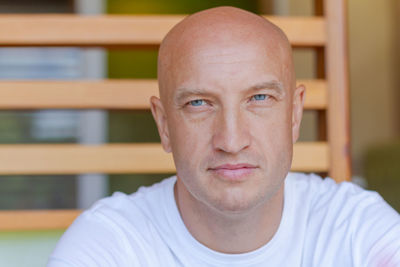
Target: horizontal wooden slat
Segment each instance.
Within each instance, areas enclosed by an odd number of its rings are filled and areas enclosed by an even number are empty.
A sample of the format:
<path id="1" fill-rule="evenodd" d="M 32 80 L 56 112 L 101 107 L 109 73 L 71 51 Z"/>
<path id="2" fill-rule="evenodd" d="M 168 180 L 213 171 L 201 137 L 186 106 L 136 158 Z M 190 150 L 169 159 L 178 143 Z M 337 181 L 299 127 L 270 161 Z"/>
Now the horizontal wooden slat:
<path id="1" fill-rule="evenodd" d="M 0 145 L 0 174 L 64 174 L 87 173 L 163 173 L 174 172 L 174 166 L 171 156 L 163 151 L 160 144 L 111 144 L 95 146 L 71 144 L 33 145 Z"/>
<path id="2" fill-rule="evenodd" d="M 158 95 L 158 86 L 156 80 L 106 80 L 102 81 L 14 81 L 0 81 L 0 109 L 150 109 L 149 98 L 153 95 Z"/>
<path id="3" fill-rule="evenodd" d="M 0 81 L 0 110 L 3 109 L 149 109 L 149 98 L 153 95 L 158 95 L 158 86 L 156 80 L 121 80 L 87 81 Z M 305 109 L 325 109 L 327 104 L 326 94 L 327 96 L 326 82 L 323 80 L 301 80 L 297 83 L 306 85 L 307 91 L 305 105 Z"/>
<path id="4" fill-rule="evenodd" d="M 67 228 L 80 213 L 80 210 L 21 210 L 17 211 L 0 211 L 0 231 L 28 230 L 44 230 L 59 229 L 63 229 Z"/>
<path id="5" fill-rule="evenodd" d="M 125 170 L 132 171 L 147 171 L 151 170 L 172 172 L 174 170 L 173 166 L 172 159 L 161 155 L 161 147 L 157 144 L 129 145 L 126 144 L 122 145 L 106 145 L 99 147 L 81 147 L 70 145 L 4 145 L 0 146 L 0 174 L 21 173 L 56 173 L 60 171 L 74 172 L 77 170 L 84 171 L 93 170 L 92 162 L 106 165 L 95 168 L 98 172 L 109 170 L 113 170 L 120 167 Z M 67 228 L 80 213 L 80 210 L 23 210 L 19 211 L 0 211 L 0 231 L 38 230 L 61 229 Z M 299 143 L 295 145 L 294 152 L 294 158 L 292 166 L 292 171 L 328 171 L 328 147 L 326 143 L 319 142 L 317 143 Z M 139 152 L 144 152 L 144 150 L 150 151 L 154 154 L 149 158 L 150 153 L 146 153 L 139 159 L 137 156 Z M 104 154 L 88 160 L 85 156 L 95 156 L 95 154 L 100 152 Z M 112 159 L 115 166 L 111 168 L 109 162 Z M 63 160 L 72 160 L 67 165 Z M 135 155 L 131 159 L 129 155 Z"/>
<path id="6" fill-rule="evenodd" d="M 306 88 L 306 94 L 304 106 L 304 109 L 309 110 L 322 110 L 327 109 L 327 101 L 328 103 L 327 94 L 328 94 L 327 83 L 325 80 L 317 79 L 313 79 L 315 80 L 300 80 L 299 79 L 298 84 L 303 84 Z"/>
<path id="7" fill-rule="evenodd" d="M 15 145 L 0 145 L 0 175 L 29 174 L 65 174 L 88 173 L 171 173 L 175 172 L 175 167 L 171 155 L 164 152 L 160 144 L 150 144 L 111 144 L 95 146 L 88 146 L 72 144 L 57 144 L 23 145 L 19 144 Z M 319 172 L 328 170 L 328 147 L 326 143 L 319 142 L 297 143 L 294 148 L 294 158 L 292 168 L 295 171 L 314 171 Z"/>
<path id="8" fill-rule="evenodd" d="M 92 16 L 39 14 L 35 15 L 0 15 L 0 46 L 91 46 L 114 47 L 142 45 L 158 45 L 167 32 L 185 16 L 181 15 L 114 15 Z M 293 46 L 322 46 L 326 44 L 325 23 L 324 17 L 273 17 L 265 16 L 285 31 Z"/>
<path id="9" fill-rule="evenodd" d="M 316 16 L 312 17 L 298 17 L 294 16 L 288 17 L 277 16 L 273 17 L 269 16 L 263 16 L 279 27 L 284 31 L 292 45 L 292 46 L 305 47 L 315 47 L 322 46 L 326 45 L 327 40 L 326 33 L 325 18 Z"/>
<path id="10" fill-rule="evenodd" d="M 324 142 L 299 142 L 294 145 L 293 158 L 292 166 L 291 171 L 308 172 L 327 172 L 329 169 L 329 147 L 328 143 Z"/>

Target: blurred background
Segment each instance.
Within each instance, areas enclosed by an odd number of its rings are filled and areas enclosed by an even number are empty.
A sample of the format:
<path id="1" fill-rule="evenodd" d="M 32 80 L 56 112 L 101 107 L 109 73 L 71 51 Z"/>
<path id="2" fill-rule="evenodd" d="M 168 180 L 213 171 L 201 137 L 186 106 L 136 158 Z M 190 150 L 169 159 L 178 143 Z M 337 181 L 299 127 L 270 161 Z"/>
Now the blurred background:
<path id="1" fill-rule="evenodd" d="M 377 191 L 396 209 L 400 211 L 400 93 L 400 23 L 400 0 L 350 0 L 348 4 L 349 59 L 350 75 L 353 181 L 366 188 Z M 109 111 L 24 111 L 0 111 L 0 144 L 29 143 L 79 143 L 128 142 L 158 142 L 159 138 L 150 112 Z M 0 48 L 0 79 L 91 79 L 114 78 L 156 78 L 156 50 L 144 49 L 140 51 L 64 48 Z M 0 176 L 0 209 L 86 209 L 96 200 L 117 191 L 132 193 L 141 185 L 153 183 L 172 174 L 158 175 L 93 175 L 28 177 L 20 176 Z M 91 14 L 187 14 L 215 6 L 228 5 L 239 7 L 257 13 L 266 14 L 308 16 L 314 14 L 314 0 L 204 0 L 200 1 L 176 0 L 35 0 L 0 0 L 0 13 L 68 13 Z M 63 231 L 43 231 L 39 232 L 0 232 L 0 266 L 44 266 L 48 256 Z M 315 78 L 315 52 L 310 49 L 296 49 L 294 54 L 297 79 Z M 301 132 L 301 141 L 315 140 L 316 114 L 306 111 Z"/>

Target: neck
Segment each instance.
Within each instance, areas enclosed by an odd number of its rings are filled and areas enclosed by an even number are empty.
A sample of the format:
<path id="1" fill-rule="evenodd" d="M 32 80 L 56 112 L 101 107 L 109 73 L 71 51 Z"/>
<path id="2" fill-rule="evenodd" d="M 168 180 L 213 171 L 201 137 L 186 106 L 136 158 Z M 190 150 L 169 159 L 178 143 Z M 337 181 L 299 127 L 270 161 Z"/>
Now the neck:
<path id="1" fill-rule="evenodd" d="M 275 195 L 251 209 L 244 212 L 227 214 L 209 207 L 196 199 L 188 192 L 183 184 L 178 178 L 177 182 L 174 189 L 175 197 L 178 208 L 185 225 L 193 237 L 201 243 L 209 248 L 222 253 L 242 253 L 249 252 L 261 247 L 270 241 L 278 229 L 282 217 L 283 205 L 284 185 L 281 186 Z"/>

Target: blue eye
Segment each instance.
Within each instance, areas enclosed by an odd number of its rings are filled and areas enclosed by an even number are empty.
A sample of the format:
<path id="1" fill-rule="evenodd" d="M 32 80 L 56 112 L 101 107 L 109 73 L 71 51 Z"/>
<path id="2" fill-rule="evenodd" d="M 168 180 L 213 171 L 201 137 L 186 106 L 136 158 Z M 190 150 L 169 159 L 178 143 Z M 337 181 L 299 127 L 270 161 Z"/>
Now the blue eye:
<path id="1" fill-rule="evenodd" d="M 196 106 L 200 106 L 204 104 L 205 102 L 204 100 L 200 99 L 195 99 L 197 100 L 193 100 L 189 102 L 191 104 L 189 105 Z"/>
<path id="2" fill-rule="evenodd" d="M 258 95 L 254 95 L 252 98 L 255 100 L 265 100 L 267 96 L 268 95 L 262 94 L 256 94 Z"/>

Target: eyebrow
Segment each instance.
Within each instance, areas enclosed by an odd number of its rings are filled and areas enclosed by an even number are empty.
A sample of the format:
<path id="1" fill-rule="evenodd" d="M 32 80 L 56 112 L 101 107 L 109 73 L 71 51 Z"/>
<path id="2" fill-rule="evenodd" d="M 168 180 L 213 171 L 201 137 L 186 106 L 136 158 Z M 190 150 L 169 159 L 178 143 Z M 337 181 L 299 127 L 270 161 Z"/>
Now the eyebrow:
<path id="1" fill-rule="evenodd" d="M 278 81 L 270 81 L 266 82 L 258 83 L 250 87 L 246 90 L 246 92 L 250 92 L 257 91 L 263 89 L 270 89 L 274 91 L 278 94 L 279 97 L 283 97 L 285 96 L 285 92 L 284 87 L 282 83 Z"/>
<path id="2" fill-rule="evenodd" d="M 268 89 L 276 91 L 278 97 L 284 97 L 285 93 L 285 91 L 282 83 L 278 81 L 270 81 L 266 82 L 262 82 L 251 86 L 245 90 L 243 90 L 247 93 L 249 93 L 253 91 L 258 91 L 264 89 Z M 183 87 L 178 89 L 174 97 L 175 103 L 179 103 L 184 99 L 188 97 L 193 95 L 202 96 L 206 96 L 215 95 L 209 90 L 198 88 L 189 88 Z"/>
<path id="3" fill-rule="evenodd" d="M 213 93 L 205 89 L 195 88 L 189 88 L 183 87 L 178 89 L 177 90 L 177 91 L 174 98 L 176 104 L 177 103 L 181 103 L 182 100 L 190 96 L 195 95 L 202 96 L 209 95 L 213 95 Z"/>

